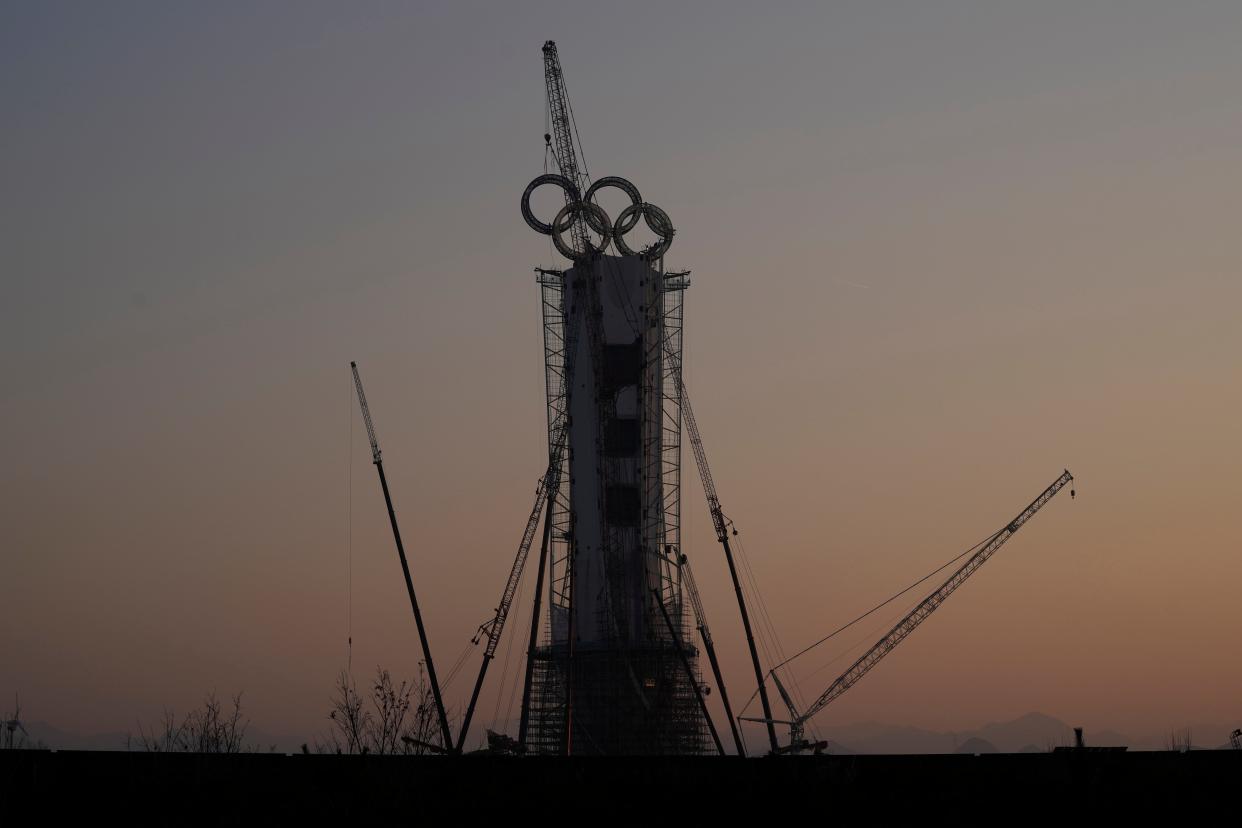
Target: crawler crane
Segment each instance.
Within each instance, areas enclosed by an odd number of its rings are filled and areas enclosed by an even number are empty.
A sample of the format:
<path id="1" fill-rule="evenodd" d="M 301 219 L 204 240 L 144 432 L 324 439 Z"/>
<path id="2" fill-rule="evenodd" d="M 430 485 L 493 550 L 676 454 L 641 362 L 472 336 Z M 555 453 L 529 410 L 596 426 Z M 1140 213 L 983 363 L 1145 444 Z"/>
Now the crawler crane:
<path id="1" fill-rule="evenodd" d="M 359 403 L 365 424 L 372 453 L 372 460 L 377 470 L 388 514 L 421 644 L 440 725 L 443 751 L 452 750 L 452 741 L 446 713 L 422 617 L 416 597 L 412 579 L 390 494 L 372 419 L 357 367 L 355 362 L 351 362 L 351 369 Z"/>
<path id="2" fill-rule="evenodd" d="M 718 542 L 722 545 L 735 591 L 757 683 L 766 726 L 771 749 L 774 753 L 779 750 L 770 703 L 763 676 L 750 619 L 730 544 L 729 522 L 722 510 L 699 430 L 681 374 L 679 365 L 675 374 L 685 424 L 690 440 Z M 715 671 L 716 661 L 709 634 L 705 634 L 704 639 L 710 660 Z M 695 588 L 691 594 L 693 604 L 701 625 L 700 607 Z M 722 685 L 717 671 L 717 683 Z"/>
<path id="3" fill-rule="evenodd" d="M 908 636 L 959 587 L 991 557 L 1029 520 L 1064 487 L 1072 483 L 1073 477 L 1067 469 L 1033 501 L 1014 518 L 994 534 L 940 586 L 925 598 L 831 684 L 805 712 L 799 713 L 774 671 L 770 673 L 790 713 L 790 719 L 777 722 L 790 727 L 790 743 L 775 752 L 782 753 L 796 753 L 812 747 L 802 736 L 806 722 L 846 692 Z M 765 721 L 770 724 L 774 722 L 768 715 Z M 1076 493 L 1071 486 L 1071 498 Z"/>

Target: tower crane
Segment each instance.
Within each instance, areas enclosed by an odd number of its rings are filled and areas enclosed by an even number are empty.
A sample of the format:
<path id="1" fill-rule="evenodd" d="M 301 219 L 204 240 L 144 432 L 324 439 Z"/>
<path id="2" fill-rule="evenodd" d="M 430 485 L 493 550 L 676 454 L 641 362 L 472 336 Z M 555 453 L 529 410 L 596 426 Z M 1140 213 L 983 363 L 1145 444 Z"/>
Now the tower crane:
<path id="1" fill-rule="evenodd" d="M 771 750 L 775 752 L 779 750 L 769 698 L 743 593 L 729 540 L 730 535 L 729 522 L 724 514 L 718 497 L 697 424 L 681 374 L 680 365 L 674 372 L 688 435 L 690 440 L 718 542 L 722 545 L 735 591 L 757 683 Z M 716 665 L 714 654 L 705 636 L 705 646 L 714 669 Z M 692 602 L 695 606 L 697 616 L 699 609 L 696 590 L 692 595 Z"/>
<path id="2" fill-rule="evenodd" d="M 564 193 L 567 207 L 575 207 L 590 180 L 583 163 L 581 170 L 575 144 L 580 148 L 556 43 L 548 39 L 542 49 L 550 131 L 543 136 L 561 175 L 569 184 Z M 561 379 L 563 393 L 567 394 L 572 382 L 573 362 L 580 319 L 585 323 L 591 353 L 598 359 L 603 352 L 602 313 L 596 280 L 589 277 L 590 263 L 597 252 L 589 242 L 584 212 L 571 210 L 568 214 L 576 247 L 575 265 L 586 294 L 585 308 L 576 308 L 567 316 L 563 344 L 565 357 L 565 372 Z M 552 507 L 555 490 L 546 488 L 547 505 L 535 602 L 529 638 L 518 743 L 524 750 L 529 722 L 542 586 L 551 534 Z M 571 753 L 573 690 L 574 612 L 570 609 L 567 639 L 565 754 Z M 597 395 L 601 427 L 608 419 L 609 412 L 602 396 Z M 559 444 L 567 441 L 567 418 L 556 432 L 560 437 Z M 554 448 L 556 483 L 560 482 L 560 453 Z M 574 568 L 571 549 L 568 576 L 572 580 Z M 573 590 L 571 585 L 569 592 L 572 601 Z"/>
<path id="3" fill-rule="evenodd" d="M 369 408 L 355 361 L 351 363 L 352 374 L 372 453 L 372 461 L 377 470 L 406 585 L 409 598 L 415 619 L 437 711 L 441 731 L 443 750 L 452 750 L 452 739 L 426 632 L 416 596 L 404 548 L 383 467 L 382 458 Z"/>
<path id="4" fill-rule="evenodd" d="M 1014 518 L 994 534 L 943 583 L 923 600 L 833 682 L 805 712 L 799 713 L 774 670 L 770 673 L 790 713 L 791 720 L 779 722 L 790 726 L 790 744 L 776 752 L 785 753 L 797 752 L 809 747 L 802 734 L 807 721 L 846 692 L 908 636 L 959 587 L 989 559 L 1029 520 L 1064 487 L 1072 483 L 1074 478 L 1067 469 L 1033 501 Z M 1076 494 L 1071 486 L 1071 499 Z"/>
<path id="5" fill-rule="evenodd" d="M 585 170 L 580 170 L 578 156 L 575 150 L 575 126 L 557 46 L 553 40 L 547 40 L 542 48 L 548 109 L 551 132 L 544 135 L 545 142 L 551 150 L 560 173 L 572 186 L 564 192 L 567 205 L 571 205 L 581 194 L 586 192 L 589 177 Z M 573 219 L 573 234 L 577 242 L 577 249 L 585 253 L 590 250 L 586 235 L 586 223 L 580 215 Z"/>

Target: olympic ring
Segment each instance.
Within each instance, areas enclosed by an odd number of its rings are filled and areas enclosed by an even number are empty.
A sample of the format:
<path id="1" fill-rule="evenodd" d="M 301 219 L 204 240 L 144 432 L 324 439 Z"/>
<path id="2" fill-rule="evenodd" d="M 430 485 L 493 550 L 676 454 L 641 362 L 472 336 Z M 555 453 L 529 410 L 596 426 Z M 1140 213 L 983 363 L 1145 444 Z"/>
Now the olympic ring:
<path id="1" fill-rule="evenodd" d="M 547 173 L 534 178 L 526 187 L 521 200 L 521 209 L 524 220 L 536 232 L 551 236 L 556 249 L 567 258 L 577 261 L 595 256 L 614 243 L 619 253 L 626 256 L 635 256 L 649 261 L 663 257 L 671 245 L 675 232 L 668 214 L 656 205 L 644 202 L 636 186 L 622 177 L 607 176 L 593 182 L 582 198 L 575 184 L 562 175 Z M 550 224 L 535 217 L 530 205 L 531 194 L 539 187 L 548 184 L 560 187 L 566 195 L 566 204 L 558 212 Z M 632 201 L 613 223 L 607 214 L 594 200 L 597 192 L 606 187 L 621 189 Z M 636 227 L 641 217 L 648 228 L 660 238 L 638 252 L 625 243 L 624 236 Z M 573 244 L 566 241 L 564 234 L 580 222 L 601 238 L 598 244 L 586 238 L 586 250 L 579 251 L 574 247 L 580 239 L 574 237 Z"/>
<path id="2" fill-rule="evenodd" d="M 594 197 L 598 190 L 608 187 L 612 187 L 622 190 L 630 199 L 632 204 L 642 203 L 642 198 L 636 186 L 626 179 L 616 176 L 606 176 L 595 181 L 588 189 L 585 195 L 585 201 L 594 203 Z M 623 232 L 629 232 L 640 218 L 635 214 L 629 224 L 623 228 Z M 603 232 L 598 228 L 593 228 L 597 232 Z"/>
<path id="3" fill-rule="evenodd" d="M 530 197 L 537 188 L 546 184 L 553 184 L 562 188 L 567 196 L 567 203 L 573 203 L 579 201 L 578 189 L 575 185 L 562 175 L 549 173 L 538 176 L 528 184 L 522 196 L 521 203 L 521 209 L 524 220 L 532 229 L 544 235 L 551 235 L 553 231 L 552 225 L 542 222 L 534 215 L 530 205 Z"/>
<path id="4" fill-rule="evenodd" d="M 612 223 L 604 210 L 592 202 L 574 201 L 565 205 L 557 214 L 551 225 L 553 243 L 558 251 L 567 258 L 576 261 L 600 253 L 608 247 L 612 234 Z M 598 228 L 604 228 L 598 246 L 586 238 L 587 250 L 579 251 L 565 241 L 562 234 L 576 223 L 581 218 L 590 229 L 600 232 Z"/>
<path id="5" fill-rule="evenodd" d="M 644 202 L 630 205 L 623 210 L 614 224 L 612 236 L 618 251 L 624 255 L 635 256 L 648 260 L 660 258 L 665 254 L 671 245 L 675 231 L 667 214 L 656 205 Z M 658 241 L 639 251 L 634 251 L 624 240 L 625 233 L 636 224 L 640 213 L 644 219 L 649 229 L 660 237 Z"/>

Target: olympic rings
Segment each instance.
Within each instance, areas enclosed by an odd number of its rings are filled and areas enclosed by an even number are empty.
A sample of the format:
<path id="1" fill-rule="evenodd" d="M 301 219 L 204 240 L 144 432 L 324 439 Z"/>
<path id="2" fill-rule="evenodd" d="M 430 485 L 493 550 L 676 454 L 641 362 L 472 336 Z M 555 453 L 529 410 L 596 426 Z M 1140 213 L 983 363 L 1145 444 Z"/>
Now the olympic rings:
<path id="1" fill-rule="evenodd" d="M 565 205 L 557 214 L 551 225 L 553 242 L 557 250 L 567 258 L 576 261 L 582 258 L 587 258 L 601 252 L 608 247 L 612 234 L 612 224 L 604 210 L 592 202 L 574 201 Z M 598 246 L 586 238 L 587 250 L 581 252 L 564 240 L 563 233 L 573 227 L 580 217 L 588 227 L 602 235 Z"/>
<path id="2" fill-rule="evenodd" d="M 626 179 L 616 176 L 606 176 L 595 181 L 588 189 L 585 195 L 585 201 L 594 203 L 594 197 L 598 190 L 608 187 L 613 187 L 621 190 L 628 196 L 633 204 L 642 203 L 642 198 L 636 186 Z M 638 216 L 634 215 L 628 225 L 622 228 L 622 232 L 629 232 L 638 221 Z M 603 232 L 598 228 L 592 228 L 599 232 Z"/>
<path id="3" fill-rule="evenodd" d="M 636 186 L 624 178 L 608 175 L 594 182 L 585 193 L 585 198 L 580 197 L 578 187 L 566 177 L 558 174 L 546 173 L 532 180 L 522 195 L 521 209 L 524 220 L 536 232 L 551 236 L 556 249 L 567 258 L 577 261 L 602 253 L 610 244 L 614 244 L 620 254 L 650 260 L 662 257 L 670 247 L 675 232 L 668 214 L 656 205 L 644 202 Z M 531 194 L 539 187 L 548 184 L 558 186 L 565 192 L 566 202 L 549 225 L 535 216 L 530 205 Z M 621 189 L 632 202 L 623 210 L 614 223 L 594 199 L 597 192 L 606 187 Z M 660 238 L 638 252 L 625 243 L 624 236 L 636 227 L 641 217 L 648 228 Z M 587 238 L 585 250 L 577 250 L 578 237 L 566 242 L 564 233 L 574 227 L 580 221 L 601 238 L 598 244 Z"/>
<path id="4" fill-rule="evenodd" d="M 532 180 L 527 186 L 521 198 L 521 209 L 524 220 L 532 229 L 544 235 L 551 235 L 553 231 L 552 225 L 542 222 L 534 215 L 530 205 L 530 197 L 537 188 L 546 184 L 552 184 L 558 186 L 564 190 L 567 196 L 567 203 L 580 201 L 577 187 L 564 176 L 557 174 L 543 174 Z"/>
<path id="5" fill-rule="evenodd" d="M 671 245 L 674 233 L 670 218 L 661 208 L 649 203 L 637 203 L 627 206 L 618 217 L 613 228 L 613 239 L 618 251 L 624 255 L 635 256 L 648 260 L 660 258 L 665 254 Z M 624 240 L 625 233 L 636 224 L 640 213 L 649 229 L 660 237 L 658 241 L 640 251 L 634 251 Z"/>

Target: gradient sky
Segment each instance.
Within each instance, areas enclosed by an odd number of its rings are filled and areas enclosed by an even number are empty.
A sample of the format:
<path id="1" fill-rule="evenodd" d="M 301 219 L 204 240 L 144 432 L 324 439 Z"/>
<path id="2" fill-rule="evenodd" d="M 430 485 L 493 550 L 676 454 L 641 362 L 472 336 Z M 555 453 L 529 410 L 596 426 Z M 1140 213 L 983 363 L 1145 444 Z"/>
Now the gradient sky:
<path id="1" fill-rule="evenodd" d="M 126 731 L 198 702 L 206 690 L 242 691 L 255 726 L 290 748 L 326 731 L 328 700 L 352 628 L 354 673 L 364 680 L 377 663 L 411 676 L 419 647 L 349 381 L 350 359 L 362 369 L 439 668 L 444 674 L 497 602 L 546 453 L 539 305 L 531 267 L 560 262 L 517 212 L 522 187 L 543 169 L 542 41 L 557 40 L 592 174 L 628 176 L 679 229 L 667 266 L 694 270 L 687 301 L 686 374 L 718 484 L 787 652 L 813 641 L 1001 526 L 1067 467 L 1078 477 L 1078 501 L 1060 495 L 888 660 L 816 720 L 819 731 L 867 718 L 947 731 L 1039 710 L 1072 723 L 1141 735 L 1202 722 L 1242 725 L 1240 470 L 1242 466 L 1242 6 L 1234 2 L 701 4 L 7 3 L 0 7 L 0 254 L 5 300 L 0 306 L 0 564 L 0 701 L 20 694 L 26 718 L 81 732 Z M 738 706 L 754 687 L 727 578 L 691 465 L 687 469 L 687 541 Z M 844 665 L 845 651 L 882 631 L 864 624 L 857 634 L 796 663 L 803 693 L 814 696 Z M 476 734 L 509 704 L 498 663 L 481 705 Z M 477 650 L 447 694 L 461 706 L 477 663 Z"/>

